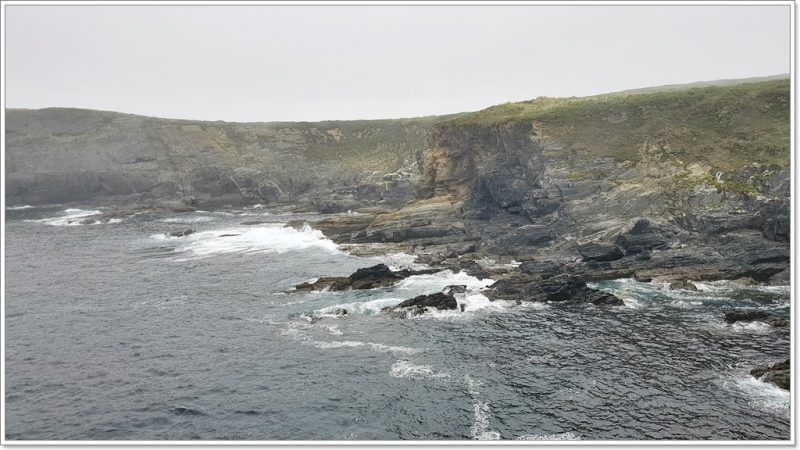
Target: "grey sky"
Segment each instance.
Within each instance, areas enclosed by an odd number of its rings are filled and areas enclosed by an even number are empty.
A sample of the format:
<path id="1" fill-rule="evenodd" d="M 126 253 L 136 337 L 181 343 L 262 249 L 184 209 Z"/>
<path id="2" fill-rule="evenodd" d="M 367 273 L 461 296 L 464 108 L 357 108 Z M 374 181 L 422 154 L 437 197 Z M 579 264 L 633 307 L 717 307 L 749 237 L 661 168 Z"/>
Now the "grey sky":
<path id="1" fill-rule="evenodd" d="M 238 121 L 307 120 L 409 117 L 480 109 L 495 104 L 544 96 L 579 96 L 654 85 L 788 73 L 790 69 L 790 6 L 757 6 L 197 6 L 58 6 L 6 5 L 7 108 L 66 106 L 119 111 L 162 117 Z"/>

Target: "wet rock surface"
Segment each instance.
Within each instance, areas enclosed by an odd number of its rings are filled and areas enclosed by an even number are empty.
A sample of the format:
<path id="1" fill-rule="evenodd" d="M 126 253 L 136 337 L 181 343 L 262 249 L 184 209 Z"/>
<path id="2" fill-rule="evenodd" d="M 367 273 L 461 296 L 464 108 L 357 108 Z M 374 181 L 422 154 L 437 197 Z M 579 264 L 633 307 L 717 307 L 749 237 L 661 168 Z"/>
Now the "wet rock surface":
<path id="1" fill-rule="evenodd" d="M 770 365 L 759 366 L 751 370 L 750 374 L 754 377 L 764 382 L 773 384 L 781 389 L 790 390 L 791 379 L 790 368 L 790 359 L 785 359 L 787 360 Z"/>

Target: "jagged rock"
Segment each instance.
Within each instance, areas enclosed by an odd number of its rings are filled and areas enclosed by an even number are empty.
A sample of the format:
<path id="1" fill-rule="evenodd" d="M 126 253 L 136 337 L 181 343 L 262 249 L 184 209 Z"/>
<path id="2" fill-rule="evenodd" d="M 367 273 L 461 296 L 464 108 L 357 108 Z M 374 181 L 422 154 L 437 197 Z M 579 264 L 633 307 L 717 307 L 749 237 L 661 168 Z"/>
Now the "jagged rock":
<path id="1" fill-rule="evenodd" d="M 790 359 L 786 359 L 785 361 L 779 362 L 772 365 L 759 366 L 751 370 L 750 373 L 753 377 L 760 379 L 765 382 L 773 384 L 785 390 L 790 390 L 790 382 L 791 378 L 790 373 Z"/>
<path id="2" fill-rule="evenodd" d="M 620 248 L 614 244 L 609 244 L 593 242 L 580 245 L 576 247 L 578 251 L 585 261 L 610 261 L 617 260 L 623 257 L 624 255 Z"/>
<path id="3" fill-rule="evenodd" d="M 682 280 L 670 283 L 669 288 L 672 290 L 678 290 L 697 291 L 698 289 L 695 284 L 690 281 Z"/>
<path id="4" fill-rule="evenodd" d="M 786 327 L 790 325 L 790 320 L 784 317 L 778 316 L 774 314 L 759 310 L 748 310 L 739 309 L 735 310 L 732 310 L 725 313 L 725 322 L 732 324 L 738 322 L 749 322 L 756 321 L 763 322 L 775 327 Z"/>
<path id="5" fill-rule="evenodd" d="M 168 237 L 184 237 L 192 234 L 196 232 L 195 231 L 191 229 L 184 229 L 186 230 L 181 230 L 173 231 L 166 233 L 167 238 Z"/>

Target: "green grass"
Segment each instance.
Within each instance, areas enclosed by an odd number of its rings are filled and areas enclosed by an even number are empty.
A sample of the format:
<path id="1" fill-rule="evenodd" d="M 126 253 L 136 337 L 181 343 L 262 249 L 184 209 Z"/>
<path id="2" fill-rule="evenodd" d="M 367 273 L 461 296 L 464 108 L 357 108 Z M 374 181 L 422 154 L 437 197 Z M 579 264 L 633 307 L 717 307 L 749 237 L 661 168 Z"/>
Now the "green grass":
<path id="1" fill-rule="evenodd" d="M 642 149 L 646 141 L 665 157 L 684 162 L 705 162 L 722 170 L 733 170 L 750 163 L 775 164 L 784 167 L 789 166 L 790 144 L 790 80 L 771 81 L 627 95 L 613 94 L 579 98 L 538 98 L 532 101 L 497 105 L 478 112 L 461 114 L 438 122 L 438 126 L 448 128 L 493 127 L 520 122 L 533 122 L 543 136 L 564 146 L 562 150 L 580 158 L 612 157 L 619 161 L 636 161 L 644 156 Z"/>

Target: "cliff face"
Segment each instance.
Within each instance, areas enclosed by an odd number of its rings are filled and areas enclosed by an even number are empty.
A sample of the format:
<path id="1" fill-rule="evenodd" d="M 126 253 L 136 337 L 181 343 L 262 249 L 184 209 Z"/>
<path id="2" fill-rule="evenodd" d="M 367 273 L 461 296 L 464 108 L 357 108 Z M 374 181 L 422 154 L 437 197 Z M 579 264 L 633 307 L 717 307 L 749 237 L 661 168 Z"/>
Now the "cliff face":
<path id="1" fill-rule="evenodd" d="M 8 110 L 6 124 L 6 199 L 9 204 L 41 204 L 79 202 L 130 204 L 158 201 L 180 201 L 191 204 L 285 203 L 308 204 L 308 208 L 336 211 L 372 204 L 400 205 L 413 197 L 416 178 L 416 154 L 423 150 L 429 119 L 387 121 L 300 123 L 235 123 L 179 121 L 97 111 L 55 108 L 42 110 Z"/>
<path id="2" fill-rule="evenodd" d="M 498 120 L 484 120 L 492 111 L 438 122 L 431 130 L 426 150 L 419 155 L 420 174 L 416 199 L 399 210 L 364 218 L 322 221 L 316 225 L 340 242 L 399 242 L 423 252 L 428 261 L 461 268 L 462 263 L 480 257 L 506 256 L 520 260 L 531 274 L 571 272 L 590 278 L 636 277 L 643 279 L 711 279 L 748 277 L 761 281 L 788 282 L 790 205 L 790 180 L 788 134 L 788 83 L 769 83 L 721 91 L 672 93 L 665 98 L 633 97 L 581 105 L 595 114 L 573 122 L 574 115 L 550 107 L 541 115 L 522 113 Z M 685 120 L 701 110 L 702 118 Z M 587 136 L 596 136 L 596 142 L 585 141 Z M 504 105 L 503 111 L 517 109 Z"/>

